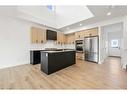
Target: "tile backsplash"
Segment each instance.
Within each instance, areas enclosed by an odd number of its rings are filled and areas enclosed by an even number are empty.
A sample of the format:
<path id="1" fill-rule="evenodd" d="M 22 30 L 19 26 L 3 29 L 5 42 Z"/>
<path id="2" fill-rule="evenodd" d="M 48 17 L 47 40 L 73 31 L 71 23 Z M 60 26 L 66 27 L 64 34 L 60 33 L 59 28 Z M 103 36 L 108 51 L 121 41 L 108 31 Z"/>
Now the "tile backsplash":
<path id="1" fill-rule="evenodd" d="M 60 45 L 55 43 L 55 41 L 50 40 L 48 41 L 44 44 L 31 44 L 30 48 L 31 46 L 31 50 L 41 50 L 47 48 L 52 48 L 65 49 L 75 49 L 75 45 Z"/>

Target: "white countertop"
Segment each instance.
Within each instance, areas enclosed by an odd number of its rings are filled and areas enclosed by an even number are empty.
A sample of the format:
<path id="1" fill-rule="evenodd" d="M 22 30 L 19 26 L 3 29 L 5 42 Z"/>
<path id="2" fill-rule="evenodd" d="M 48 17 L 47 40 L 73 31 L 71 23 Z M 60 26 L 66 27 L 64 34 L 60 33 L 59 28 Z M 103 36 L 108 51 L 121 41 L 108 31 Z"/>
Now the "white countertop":
<path id="1" fill-rule="evenodd" d="M 41 51 L 41 52 L 54 53 L 65 52 L 74 51 L 76 50 L 66 50 L 54 51 L 49 50 L 51 51 L 46 50 L 48 51 Z"/>

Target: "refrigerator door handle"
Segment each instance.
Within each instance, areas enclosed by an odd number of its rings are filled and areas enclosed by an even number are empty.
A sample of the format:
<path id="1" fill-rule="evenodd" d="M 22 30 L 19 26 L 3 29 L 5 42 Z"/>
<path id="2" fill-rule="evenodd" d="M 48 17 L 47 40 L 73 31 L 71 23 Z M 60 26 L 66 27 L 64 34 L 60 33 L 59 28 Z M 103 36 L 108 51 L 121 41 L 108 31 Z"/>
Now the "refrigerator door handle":
<path id="1" fill-rule="evenodd" d="M 92 49 L 92 39 L 90 39 L 90 52 Z"/>

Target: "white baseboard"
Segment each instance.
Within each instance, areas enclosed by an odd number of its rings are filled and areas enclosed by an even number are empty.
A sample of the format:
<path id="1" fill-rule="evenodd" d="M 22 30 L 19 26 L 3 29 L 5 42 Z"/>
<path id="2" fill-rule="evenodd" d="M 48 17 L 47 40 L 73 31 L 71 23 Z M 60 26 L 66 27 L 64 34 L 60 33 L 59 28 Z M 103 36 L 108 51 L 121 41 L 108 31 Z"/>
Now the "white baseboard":
<path id="1" fill-rule="evenodd" d="M 15 64 L 11 64 L 6 66 L 4 65 L 5 66 L 0 66 L 0 69 L 4 69 L 14 67 L 23 65 L 27 64 L 31 64 L 29 62 L 25 62 L 23 63 Z"/>
<path id="2" fill-rule="evenodd" d="M 104 60 L 102 60 L 97 63 L 99 64 L 103 64 Z"/>

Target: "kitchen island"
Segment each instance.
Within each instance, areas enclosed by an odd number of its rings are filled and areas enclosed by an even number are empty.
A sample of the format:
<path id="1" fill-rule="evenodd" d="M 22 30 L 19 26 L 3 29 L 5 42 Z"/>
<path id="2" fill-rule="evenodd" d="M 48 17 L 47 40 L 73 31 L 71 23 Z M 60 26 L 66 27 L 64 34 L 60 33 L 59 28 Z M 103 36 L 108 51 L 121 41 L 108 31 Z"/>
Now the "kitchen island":
<path id="1" fill-rule="evenodd" d="M 41 70 L 45 73 L 49 75 L 50 74 L 62 69 L 72 65 L 76 63 L 75 54 L 77 53 L 73 50 L 61 50 L 57 51 L 41 51 Z"/>

